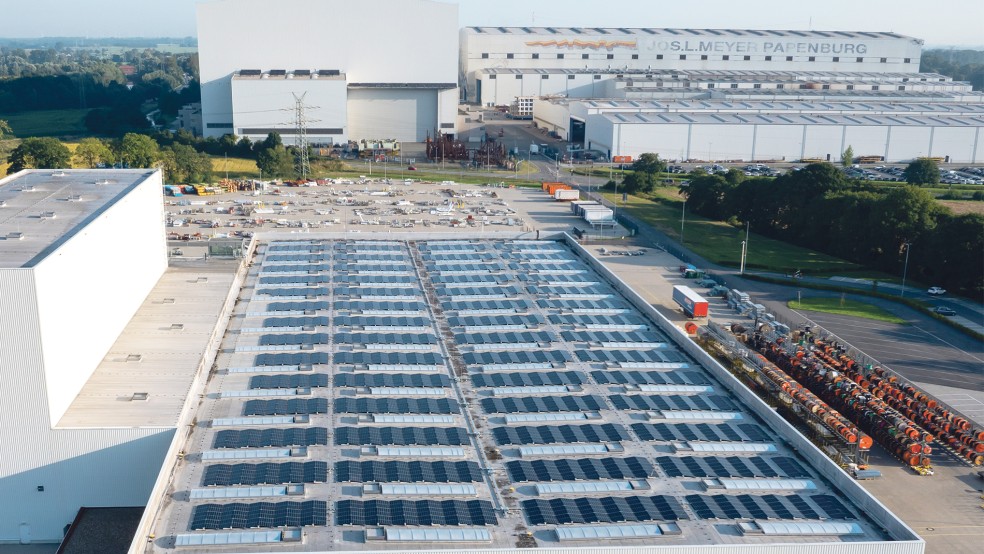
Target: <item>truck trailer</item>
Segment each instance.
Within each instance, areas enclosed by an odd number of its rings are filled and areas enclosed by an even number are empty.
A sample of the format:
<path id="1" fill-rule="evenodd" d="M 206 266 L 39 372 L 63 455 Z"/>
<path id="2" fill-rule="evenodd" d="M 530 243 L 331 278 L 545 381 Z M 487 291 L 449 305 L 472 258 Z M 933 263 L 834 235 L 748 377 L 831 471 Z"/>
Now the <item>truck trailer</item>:
<path id="1" fill-rule="evenodd" d="M 673 291 L 672 298 L 683 310 L 686 315 L 691 318 L 704 317 L 708 316 L 708 301 L 688 287 L 679 285 L 673 287 Z"/>

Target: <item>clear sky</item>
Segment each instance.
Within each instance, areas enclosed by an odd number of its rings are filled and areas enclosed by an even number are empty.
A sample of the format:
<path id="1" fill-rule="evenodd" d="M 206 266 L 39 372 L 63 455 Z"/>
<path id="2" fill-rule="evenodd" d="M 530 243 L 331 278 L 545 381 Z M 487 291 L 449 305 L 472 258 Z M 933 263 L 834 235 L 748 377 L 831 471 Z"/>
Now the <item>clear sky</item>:
<path id="1" fill-rule="evenodd" d="M 891 31 L 923 39 L 931 46 L 984 46 L 984 0 L 456 0 L 443 1 L 460 4 L 460 25 L 515 26 L 577 26 L 788 29 Z M 0 37 L 85 36 L 92 37 L 195 36 L 195 4 L 204 0 L 0 0 Z M 372 9 L 372 1 L 346 0 L 351 4 Z"/>

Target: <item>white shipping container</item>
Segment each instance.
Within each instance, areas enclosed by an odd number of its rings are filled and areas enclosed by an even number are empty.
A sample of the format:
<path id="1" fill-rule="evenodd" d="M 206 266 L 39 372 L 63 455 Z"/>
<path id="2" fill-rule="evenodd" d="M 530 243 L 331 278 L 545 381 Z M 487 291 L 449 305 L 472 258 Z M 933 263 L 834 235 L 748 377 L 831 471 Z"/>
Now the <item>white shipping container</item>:
<path id="1" fill-rule="evenodd" d="M 562 201 L 575 201 L 579 199 L 580 195 L 579 190 L 556 190 L 554 196 L 555 200 Z"/>
<path id="2" fill-rule="evenodd" d="M 588 222 L 605 222 L 613 220 L 614 212 L 609 208 L 604 208 L 600 209 L 594 209 L 585 211 L 583 215 L 584 220 Z"/>

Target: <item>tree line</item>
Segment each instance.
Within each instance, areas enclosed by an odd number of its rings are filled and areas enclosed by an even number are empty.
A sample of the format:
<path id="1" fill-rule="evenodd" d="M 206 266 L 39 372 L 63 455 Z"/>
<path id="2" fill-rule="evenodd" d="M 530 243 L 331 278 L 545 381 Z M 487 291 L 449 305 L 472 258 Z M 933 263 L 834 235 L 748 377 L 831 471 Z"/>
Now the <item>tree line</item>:
<path id="1" fill-rule="evenodd" d="M 984 51 L 977 50 L 937 49 L 931 49 L 922 51 L 920 67 L 920 72 L 929 73 L 937 73 L 948 76 L 958 81 L 966 81 L 972 84 L 974 90 L 980 91 L 984 89 Z"/>
<path id="2" fill-rule="evenodd" d="M 832 164 L 819 162 L 774 178 L 746 178 L 741 172 L 732 171 L 725 175 L 696 174 L 680 190 L 686 197 L 687 209 L 706 217 L 739 225 L 749 224 L 756 233 L 832 255 L 895 275 L 901 275 L 908 252 L 908 277 L 978 297 L 984 292 L 984 216 L 977 214 L 956 215 L 936 201 L 928 191 L 911 185 L 885 190 L 861 181 L 849 179 Z"/>
<path id="3" fill-rule="evenodd" d="M 296 148 L 284 146 L 279 134 L 271 133 L 263 141 L 253 142 L 247 137 L 238 138 L 230 134 L 217 138 L 199 138 L 184 130 L 176 132 L 162 131 L 149 134 L 139 133 L 127 133 L 119 139 L 86 138 L 79 141 L 73 153 L 61 140 L 49 137 L 24 139 L 13 149 L 8 157 L 10 164 L 8 172 L 12 173 L 25 169 L 50 169 L 76 167 L 96 168 L 107 167 L 162 168 L 166 182 L 193 183 L 210 182 L 213 177 L 212 157 L 229 156 L 255 160 L 265 178 L 296 178 L 295 160 L 297 156 Z M 11 130 L 5 121 L 0 120 L 0 139 Z"/>

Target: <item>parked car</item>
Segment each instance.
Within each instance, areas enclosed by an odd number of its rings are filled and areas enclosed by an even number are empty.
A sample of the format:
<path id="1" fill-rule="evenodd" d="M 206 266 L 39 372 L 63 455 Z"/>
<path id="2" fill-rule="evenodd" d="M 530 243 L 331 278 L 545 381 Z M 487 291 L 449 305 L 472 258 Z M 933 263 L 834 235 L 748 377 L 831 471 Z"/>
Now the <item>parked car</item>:
<path id="1" fill-rule="evenodd" d="M 956 311 L 951 308 L 944 306 L 939 306 L 934 308 L 933 312 L 939 315 L 946 316 L 952 316 L 956 315 Z"/>
<path id="2" fill-rule="evenodd" d="M 937 286 L 933 286 L 928 289 L 927 293 L 930 295 L 942 295 L 946 293 L 946 290 L 942 288 Z"/>

